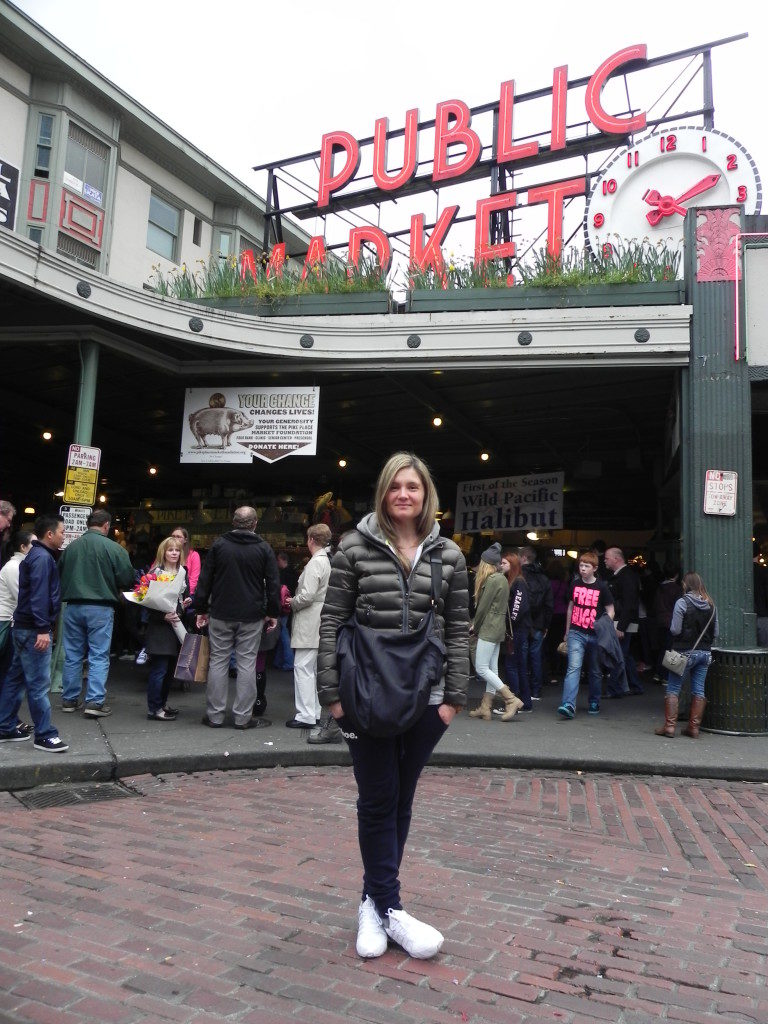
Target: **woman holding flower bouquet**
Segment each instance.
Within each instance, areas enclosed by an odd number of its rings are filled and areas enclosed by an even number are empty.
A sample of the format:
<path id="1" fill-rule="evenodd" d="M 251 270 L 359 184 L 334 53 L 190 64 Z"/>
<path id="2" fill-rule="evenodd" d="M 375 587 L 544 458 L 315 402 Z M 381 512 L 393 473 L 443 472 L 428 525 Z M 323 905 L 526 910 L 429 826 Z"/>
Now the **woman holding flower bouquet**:
<path id="1" fill-rule="evenodd" d="M 149 671 L 147 691 L 148 715 L 149 720 L 174 721 L 179 713 L 166 705 L 173 672 L 180 646 L 177 631 L 184 609 L 189 602 L 189 595 L 185 570 L 181 563 L 183 552 L 183 542 L 173 537 L 169 537 L 161 542 L 157 550 L 155 561 L 149 572 L 162 581 L 175 580 L 179 573 L 184 574 L 184 582 L 176 609 L 168 613 L 146 608 L 147 622 L 145 644 L 149 659 Z"/>

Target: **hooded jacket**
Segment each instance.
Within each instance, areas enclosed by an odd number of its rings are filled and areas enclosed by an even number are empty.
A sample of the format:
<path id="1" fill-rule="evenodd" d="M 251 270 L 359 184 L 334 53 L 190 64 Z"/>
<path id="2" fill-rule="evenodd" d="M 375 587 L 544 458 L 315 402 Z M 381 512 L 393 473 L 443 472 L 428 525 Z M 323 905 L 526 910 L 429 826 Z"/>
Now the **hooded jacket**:
<path id="1" fill-rule="evenodd" d="M 526 563 L 522 568 L 523 577 L 528 589 L 528 597 L 530 613 L 530 625 L 533 630 L 545 632 L 549 629 L 553 613 L 553 596 L 549 579 L 545 574 L 539 563 Z"/>
<path id="2" fill-rule="evenodd" d="M 717 611 L 714 605 L 709 603 L 698 594 L 688 593 L 677 601 L 674 607 L 670 629 L 672 650 L 683 651 L 691 651 L 704 629 L 704 635 L 695 650 L 710 650 L 714 639 L 718 635 L 719 627 Z"/>
<path id="3" fill-rule="evenodd" d="M 21 562 L 19 572 L 19 593 L 17 606 L 13 616 L 15 628 L 35 630 L 39 633 L 52 631 L 61 606 L 60 585 L 54 552 L 38 540 L 34 540 L 26 558 Z"/>
<path id="4" fill-rule="evenodd" d="M 218 538 L 213 544 L 205 560 L 194 595 L 194 608 L 199 613 L 209 613 L 212 617 L 227 621 L 254 622 L 267 617 L 278 618 L 280 614 L 280 587 L 278 566 L 272 549 L 260 536 L 249 530 L 233 530 Z"/>
<path id="5" fill-rule="evenodd" d="M 407 577 L 394 551 L 388 546 L 374 513 L 370 513 L 351 531 L 344 535 L 331 563 L 330 581 L 321 617 L 318 663 L 318 693 L 321 704 L 327 706 L 339 700 L 336 648 L 337 631 L 353 614 L 359 623 L 388 632 L 416 629 L 431 608 L 431 572 L 429 552 L 438 547 L 442 558 L 442 584 L 435 615 L 436 628 L 444 641 L 447 653 L 443 674 L 444 702 L 458 707 L 466 704 L 469 675 L 468 636 L 468 585 L 465 559 L 457 545 L 441 536 L 435 523 L 424 542 L 418 560 Z"/>

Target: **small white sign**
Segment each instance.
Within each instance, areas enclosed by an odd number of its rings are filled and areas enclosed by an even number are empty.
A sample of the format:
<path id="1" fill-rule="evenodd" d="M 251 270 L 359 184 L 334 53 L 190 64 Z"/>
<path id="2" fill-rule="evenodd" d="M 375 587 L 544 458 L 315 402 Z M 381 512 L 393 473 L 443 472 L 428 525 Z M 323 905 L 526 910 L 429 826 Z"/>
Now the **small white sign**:
<path id="1" fill-rule="evenodd" d="M 83 191 L 83 181 L 68 172 L 65 171 L 63 175 L 63 184 L 68 188 L 81 194 Z"/>
<path id="2" fill-rule="evenodd" d="M 85 533 L 87 529 L 87 520 L 92 512 L 92 508 L 87 506 L 65 505 L 60 506 L 60 515 L 64 518 L 65 528 L 65 538 L 62 549 Z"/>
<path id="3" fill-rule="evenodd" d="M 101 452 L 100 448 L 84 446 L 72 444 L 69 448 L 68 466 L 72 468 L 83 468 L 98 471 L 100 462 L 100 458 Z"/>
<path id="4" fill-rule="evenodd" d="M 703 513 L 711 515 L 732 516 L 736 514 L 737 491 L 737 473 L 733 471 L 706 470 Z"/>

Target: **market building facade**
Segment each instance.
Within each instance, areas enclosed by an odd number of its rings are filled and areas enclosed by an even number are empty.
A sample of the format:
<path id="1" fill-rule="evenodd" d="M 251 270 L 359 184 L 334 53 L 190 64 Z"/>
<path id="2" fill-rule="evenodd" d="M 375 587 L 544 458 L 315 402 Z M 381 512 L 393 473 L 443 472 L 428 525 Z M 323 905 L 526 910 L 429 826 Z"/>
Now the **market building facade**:
<path id="1" fill-rule="evenodd" d="M 514 83 L 503 83 L 495 107 L 494 158 L 470 127 L 473 113 L 457 100 L 435 111 L 433 176 L 473 180 L 490 173 L 493 194 L 476 204 L 476 260 L 510 260 L 514 254 L 513 215 L 521 191 L 511 176 L 541 159 L 575 155 L 564 126 L 568 88 L 582 88 L 591 126 L 579 144 L 590 152 L 613 149 L 607 170 L 527 186 L 526 202 L 546 210 L 547 248 L 556 259 L 563 245 L 563 203 L 580 194 L 587 200 L 585 227 L 594 247 L 605 247 L 597 228 L 631 232 L 626 195 L 644 188 L 648 225 L 686 227 L 682 280 L 547 292 L 520 287 L 463 293 L 438 287 L 427 293 L 319 296 L 315 307 L 265 308 L 156 290 L 184 266 L 234 260 L 239 271 L 264 262 L 310 272 L 335 246 L 298 226 L 311 210 L 277 206 L 278 165 L 269 165 L 267 197 L 262 199 L 93 70 L 10 4 L 0 6 L 0 117 L 5 128 L 0 155 L 0 285 L 4 458 L 2 496 L 38 508 L 54 506 L 71 444 L 101 449 L 98 496 L 136 522 L 171 526 L 185 516 L 200 548 L 223 526 L 234 502 L 247 498 L 265 508 L 264 529 L 276 545 L 300 544 L 307 505 L 331 494 L 348 516 L 365 507 L 379 463 L 395 448 L 417 449 L 434 467 L 443 491 L 445 525 L 469 544 L 486 533 L 519 543 L 533 532 L 548 546 L 566 551 L 601 536 L 697 567 L 719 599 L 723 647 L 742 653 L 756 644 L 752 592 L 752 536 L 766 520 L 762 504 L 768 317 L 760 177 L 747 151 L 715 129 L 705 89 L 702 124 L 680 128 L 639 122 L 637 110 L 615 117 L 602 106 L 601 91 L 611 76 L 647 62 L 643 46 L 609 56 L 588 79 L 569 83 L 566 68 L 553 71 L 548 147 L 514 141 Z M 353 208 L 373 198 L 372 189 L 416 195 L 426 184 L 408 163 L 423 124 L 409 111 L 401 175 L 387 170 L 386 125 L 364 141 L 336 131 L 322 140 L 316 208 Z M 449 203 L 431 225 L 414 213 L 408 233 L 410 265 L 433 277 L 444 272 L 441 245 L 459 210 Z M 644 182 L 636 131 L 671 155 L 669 178 Z M 344 246 L 387 262 L 392 236 L 367 226 Z M 560 503 L 529 518 L 522 501 L 557 477 Z M 250 435 L 266 396 L 277 395 L 270 420 L 285 444 Z M 291 407 L 317 413 L 306 436 L 297 441 L 284 424 Z M 361 147 L 375 145 L 371 184 L 356 181 Z M 486 486 L 488 507 L 462 500 L 473 480 Z M 494 509 L 491 494 L 508 480 L 511 510 Z M 745 174 L 729 175 L 731 158 Z"/>

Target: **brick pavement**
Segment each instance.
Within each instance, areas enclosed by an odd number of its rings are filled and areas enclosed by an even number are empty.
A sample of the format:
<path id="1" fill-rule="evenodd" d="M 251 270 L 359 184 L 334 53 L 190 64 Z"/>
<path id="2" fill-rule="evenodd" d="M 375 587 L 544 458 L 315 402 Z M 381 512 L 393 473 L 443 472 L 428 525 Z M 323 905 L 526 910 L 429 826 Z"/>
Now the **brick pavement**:
<path id="1" fill-rule="evenodd" d="M 9 793 L 0 794 L 5 829 L 0 844 L 0 1021 L 45 1024 L 171 1022 L 267 1024 L 339 1024 L 342 1020 L 403 1024 L 559 1022 L 563 1024 L 639 1024 L 659 1020 L 696 1023 L 768 1022 L 766 959 L 768 952 L 768 787 L 761 784 L 482 769 L 429 769 L 420 788 L 403 881 L 406 906 L 444 930 L 447 944 L 435 962 L 412 961 L 395 946 L 377 961 L 360 962 L 353 949 L 359 874 L 351 774 L 344 768 L 298 768 L 133 778 L 137 798 L 29 812 Z"/>

